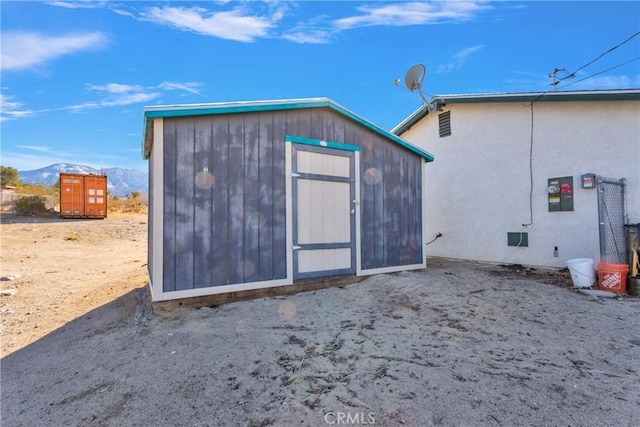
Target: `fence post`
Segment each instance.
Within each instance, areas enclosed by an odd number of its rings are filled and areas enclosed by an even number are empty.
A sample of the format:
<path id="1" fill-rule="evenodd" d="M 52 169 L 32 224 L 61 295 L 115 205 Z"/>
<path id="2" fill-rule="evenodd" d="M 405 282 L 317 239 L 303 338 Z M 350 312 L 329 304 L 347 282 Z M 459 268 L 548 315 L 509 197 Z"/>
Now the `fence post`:
<path id="1" fill-rule="evenodd" d="M 604 216 L 604 184 L 602 176 L 597 176 L 597 196 L 598 210 L 599 232 L 600 259 L 600 262 L 606 262 L 606 240 Z"/>

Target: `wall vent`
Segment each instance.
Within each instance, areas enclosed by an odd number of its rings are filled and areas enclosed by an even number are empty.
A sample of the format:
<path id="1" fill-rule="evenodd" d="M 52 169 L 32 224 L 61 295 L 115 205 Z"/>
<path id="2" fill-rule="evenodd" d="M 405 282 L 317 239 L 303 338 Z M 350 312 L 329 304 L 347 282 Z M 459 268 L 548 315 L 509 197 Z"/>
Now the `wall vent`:
<path id="1" fill-rule="evenodd" d="M 450 136 L 452 134 L 451 130 L 451 126 L 450 111 L 446 111 L 438 115 L 439 123 L 439 136 L 442 137 Z"/>
<path id="2" fill-rule="evenodd" d="M 508 246 L 523 247 L 528 247 L 528 232 L 508 232 L 508 242 Z"/>

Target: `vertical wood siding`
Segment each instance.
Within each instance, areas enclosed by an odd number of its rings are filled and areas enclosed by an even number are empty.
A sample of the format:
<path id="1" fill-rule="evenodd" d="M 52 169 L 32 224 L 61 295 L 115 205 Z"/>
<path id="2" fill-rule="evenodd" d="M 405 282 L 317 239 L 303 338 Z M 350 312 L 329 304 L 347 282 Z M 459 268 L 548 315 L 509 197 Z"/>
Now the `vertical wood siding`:
<path id="1" fill-rule="evenodd" d="M 207 116 L 165 119 L 164 187 L 164 292 L 170 291 L 286 278 L 285 227 L 284 126 L 275 126 L 273 114 L 261 113 L 249 115 Z"/>
<path id="2" fill-rule="evenodd" d="M 164 119 L 164 187 L 163 191 L 164 205 L 164 266 L 163 283 L 165 292 L 188 289 L 286 278 L 285 134 L 305 137 L 361 146 L 361 180 L 362 268 L 366 269 L 422 263 L 421 201 L 421 158 L 331 110 L 314 108 L 256 113 L 168 118 Z"/>
<path id="3" fill-rule="evenodd" d="M 163 129 L 164 146 L 163 169 L 163 178 L 164 182 L 163 189 L 163 258 L 164 262 L 163 281 L 163 292 L 172 291 L 176 290 L 175 264 L 176 256 L 176 189 L 177 136 L 176 131 L 177 121 L 165 119 Z"/>
<path id="4" fill-rule="evenodd" d="M 396 145 L 375 135 L 362 135 L 358 144 L 361 148 L 360 188 L 362 209 L 361 214 L 361 266 L 362 270 L 422 263 L 422 213 L 421 209 L 422 191 L 421 159 Z"/>
<path id="5" fill-rule="evenodd" d="M 395 266 L 422 264 L 422 209 L 421 201 L 422 193 L 421 172 L 422 166 L 420 158 L 394 144 L 375 135 L 358 134 L 358 144 L 361 148 L 361 266 L 362 270 Z"/>
<path id="6" fill-rule="evenodd" d="M 213 198 L 212 175 L 209 168 L 212 157 L 213 139 L 210 120 L 205 117 L 195 117 L 193 125 L 194 131 L 195 175 L 189 179 L 195 185 L 188 188 L 193 194 L 193 264 L 193 286 L 205 286 L 211 284 L 212 271 L 209 265 L 214 243 L 211 232 L 212 228 Z M 198 255 L 207 253 L 207 257 Z M 184 278 L 188 279 L 188 275 Z"/>

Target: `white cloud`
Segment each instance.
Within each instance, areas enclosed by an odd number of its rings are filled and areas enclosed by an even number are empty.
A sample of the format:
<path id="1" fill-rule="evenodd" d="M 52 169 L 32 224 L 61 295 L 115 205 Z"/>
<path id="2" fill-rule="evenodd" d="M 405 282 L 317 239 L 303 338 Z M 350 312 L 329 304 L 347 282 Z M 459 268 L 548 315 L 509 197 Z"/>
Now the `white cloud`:
<path id="1" fill-rule="evenodd" d="M 283 39 L 296 43 L 321 44 L 325 44 L 330 42 L 335 31 L 330 22 L 328 16 L 324 15 L 319 15 L 305 21 L 300 22 L 287 30 L 282 36 Z"/>
<path id="2" fill-rule="evenodd" d="M 126 10 L 122 9 L 117 9 L 115 8 L 110 10 L 119 15 L 124 16 L 135 18 L 135 15 L 132 13 Z"/>
<path id="3" fill-rule="evenodd" d="M 354 16 L 338 19 L 333 21 L 335 27 L 340 30 L 368 26 L 402 26 L 432 24 L 455 21 L 466 21 L 471 19 L 479 12 L 489 8 L 483 1 L 438 1 L 436 2 L 409 2 L 385 4 L 381 6 L 361 6 L 356 9 L 362 13 Z"/>
<path id="4" fill-rule="evenodd" d="M 471 20 L 480 12 L 490 8 L 484 1 L 434 1 L 432 2 L 397 2 L 391 3 L 359 6 L 355 9 L 360 13 L 350 16 L 332 20 L 325 15 L 320 15 L 304 22 L 299 23 L 283 33 L 282 38 L 295 43 L 322 44 L 330 43 L 334 36 L 342 31 L 360 27 L 377 26 L 394 26 L 433 25 L 445 22 L 461 22 Z"/>
<path id="5" fill-rule="evenodd" d="M 105 98 L 95 101 L 78 104 L 62 108 L 61 110 L 70 110 L 78 112 L 87 109 L 106 107 L 123 106 L 132 104 L 147 103 L 161 96 L 159 92 L 149 92 L 141 86 L 134 86 L 111 83 L 103 86 L 97 85 L 88 86 L 92 91 L 96 91 L 105 95 Z"/>
<path id="6" fill-rule="evenodd" d="M 2 35 L 1 55 L 0 68 L 12 70 L 29 68 L 57 58 L 66 55 L 72 54 L 80 51 L 100 48 L 106 44 L 107 40 L 106 36 L 100 32 L 73 34 L 58 36 L 49 36 L 37 33 L 15 32 L 10 32 Z"/>
<path id="7" fill-rule="evenodd" d="M 111 83 L 106 85 L 90 85 L 89 89 L 93 90 L 119 94 L 120 93 L 128 93 L 136 91 L 140 91 L 144 89 L 138 85 L 133 86 L 131 85 L 126 85 L 114 83 Z"/>
<path id="8" fill-rule="evenodd" d="M 0 122 L 22 118 L 30 116 L 34 114 L 34 112 L 30 110 L 23 108 L 23 103 L 13 100 L 13 97 L 1 94 L 0 95 Z"/>
<path id="9" fill-rule="evenodd" d="M 16 147 L 29 150 L 41 152 L 49 152 L 51 151 L 49 147 L 45 146 L 22 145 L 21 145 L 19 145 Z"/>
<path id="10" fill-rule="evenodd" d="M 102 95 L 101 99 L 45 111 L 72 111 L 77 113 L 90 109 L 109 107 L 123 106 L 135 104 L 143 104 L 158 100 L 163 95 L 161 91 L 181 90 L 193 94 L 201 95 L 198 89 L 203 84 L 196 82 L 163 82 L 156 86 L 146 87 L 139 85 L 131 85 L 116 83 L 110 83 L 103 85 L 87 85 L 88 90 Z"/>
<path id="11" fill-rule="evenodd" d="M 51 112 L 68 111 L 79 113 L 92 109 L 150 103 L 161 99 L 164 91 L 183 91 L 190 94 L 201 95 L 199 89 L 203 83 L 195 82 L 163 82 L 156 86 L 147 87 L 139 85 L 131 85 L 116 83 L 110 83 L 102 85 L 87 85 L 86 89 L 91 93 L 98 94 L 98 99 L 77 104 L 58 107 L 34 110 L 26 109 L 21 102 L 16 101 L 10 96 L 0 94 L 0 121 L 14 120 Z M 23 147 L 35 150 L 37 146 Z"/>
<path id="12" fill-rule="evenodd" d="M 92 91 L 105 94 L 105 98 L 98 101 L 85 103 L 66 108 L 68 109 L 79 110 L 87 108 L 91 108 L 120 106 L 150 102 L 158 98 L 162 95 L 158 90 L 166 91 L 181 90 L 193 94 L 200 95 L 198 88 L 203 84 L 198 82 L 171 82 L 165 81 L 154 87 L 144 87 L 140 85 L 130 85 L 115 83 L 110 83 L 103 85 L 88 85 L 88 89 Z"/>
<path id="13" fill-rule="evenodd" d="M 481 50 L 485 46 L 481 45 L 477 45 L 472 47 L 466 48 L 460 51 L 455 54 L 450 62 L 446 64 L 442 64 L 438 66 L 436 72 L 440 73 L 453 71 L 455 69 L 460 69 L 471 55 Z"/>
<path id="14" fill-rule="evenodd" d="M 118 97 L 114 99 L 104 100 L 99 103 L 99 106 L 109 107 L 114 106 L 119 106 L 142 103 L 146 103 L 159 97 L 162 94 L 153 92 L 151 93 L 129 93 Z"/>
<path id="15" fill-rule="evenodd" d="M 241 7 L 228 11 L 211 12 L 201 7 L 168 7 L 150 7 L 146 13 L 141 15 L 141 19 L 168 26 L 184 31 L 189 31 L 204 35 L 244 42 L 251 42 L 260 37 L 266 37 L 268 33 L 283 16 L 282 12 L 271 12 L 266 16 L 257 16 L 246 13 Z"/>
<path id="16" fill-rule="evenodd" d="M 196 82 L 187 82 L 183 83 L 173 82 L 162 82 L 158 87 L 159 89 L 168 90 L 181 90 L 198 95 L 202 95 L 198 89 L 203 84 Z"/>
<path id="17" fill-rule="evenodd" d="M 92 0 L 76 0 L 74 1 L 53 1 L 47 2 L 48 5 L 70 9 L 88 9 L 99 8 L 103 7 L 108 4 L 108 1 Z"/>
<path id="18" fill-rule="evenodd" d="M 282 37 L 284 39 L 295 43 L 306 44 L 328 44 L 331 40 L 332 32 L 325 30 L 297 30 L 285 33 Z"/>

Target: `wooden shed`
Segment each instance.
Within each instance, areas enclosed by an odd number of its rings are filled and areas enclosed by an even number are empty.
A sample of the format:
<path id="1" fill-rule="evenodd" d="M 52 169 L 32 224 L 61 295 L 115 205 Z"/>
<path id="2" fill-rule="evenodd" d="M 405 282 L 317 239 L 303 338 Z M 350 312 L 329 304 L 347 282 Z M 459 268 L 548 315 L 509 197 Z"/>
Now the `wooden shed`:
<path id="1" fill-rule="evenodd" d="M 342 276 L 358 276 L 422 268 L 426 266 L 424 226 L 424 167 L 434 159 L 430 154 L 326 98 L 144 107 L 143 157 L 149 160 L 149 214 L 148 265 L 152 298 L 157 301 L 221 294 L 239 295 L 242 291 L 273 288 L 272 294 L 308 279 Z"/>

